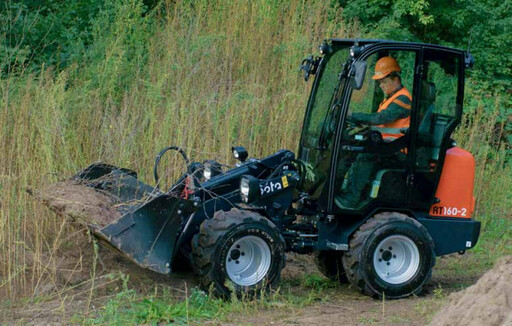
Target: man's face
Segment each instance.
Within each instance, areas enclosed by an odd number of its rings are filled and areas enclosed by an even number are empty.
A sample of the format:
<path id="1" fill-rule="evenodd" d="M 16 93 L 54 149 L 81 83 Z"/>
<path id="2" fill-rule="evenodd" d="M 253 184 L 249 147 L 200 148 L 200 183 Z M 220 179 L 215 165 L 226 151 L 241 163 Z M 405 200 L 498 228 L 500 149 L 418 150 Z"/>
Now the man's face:
<path id="1" fill-rule="evenodd" d="M 384 78 L 379 80 L 380 87 L 386 95 L 389 95 L 399 87 L 399 79 L 397 78 L 386 77 Z"/>

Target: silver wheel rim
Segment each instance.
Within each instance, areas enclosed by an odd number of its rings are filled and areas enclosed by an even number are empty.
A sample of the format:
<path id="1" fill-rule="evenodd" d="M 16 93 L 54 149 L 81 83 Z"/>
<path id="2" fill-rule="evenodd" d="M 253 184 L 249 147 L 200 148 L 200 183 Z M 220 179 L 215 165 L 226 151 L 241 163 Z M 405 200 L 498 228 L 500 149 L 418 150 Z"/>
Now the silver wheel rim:
<path id="1" fill-rule="evenodd" d="M 270 268 L 271 260 L 271 252 L 269 247 L 265 241 L 259 237 L 253 236 L 246 236 L 236 241 L 229 249 L 226 259 L 226 268 L 229 278 L 238 285 L 243 286 L 250 286 L 255 284 L 262 280 L 267 274 Z"/>
<path id="2" fill-rule="evenodd" d="M 374 253 L 373 262 L 377 275 L 386 282 L 392 284 L 401 284 L 409 281 L 415 276 L 419 268 L 420 262 L 420 256 L 419 251 L 415 243 L 408 237 L 401 235 L 392 235 L 382 240 L 378 245 Z"/>

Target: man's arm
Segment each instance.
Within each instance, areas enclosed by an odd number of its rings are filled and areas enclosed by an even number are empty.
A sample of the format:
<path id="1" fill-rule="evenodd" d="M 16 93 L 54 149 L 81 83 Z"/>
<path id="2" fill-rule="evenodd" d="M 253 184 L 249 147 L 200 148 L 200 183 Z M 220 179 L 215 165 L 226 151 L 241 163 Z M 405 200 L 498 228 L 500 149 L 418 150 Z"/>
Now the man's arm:
<path id="1" fill-rule="evenodd" d="M 408 117 L 410 114 L 411 103 L 408 97 L 404 95 L 401 95 L 396 98 L 388 107 L 380 112 L 376 113 L 367 114 L 363 113 L 353 113 L 351 117 L 355 121 L 363 124 L 374 125 L 379 125 L 389 123 L 401 119 Z"/>

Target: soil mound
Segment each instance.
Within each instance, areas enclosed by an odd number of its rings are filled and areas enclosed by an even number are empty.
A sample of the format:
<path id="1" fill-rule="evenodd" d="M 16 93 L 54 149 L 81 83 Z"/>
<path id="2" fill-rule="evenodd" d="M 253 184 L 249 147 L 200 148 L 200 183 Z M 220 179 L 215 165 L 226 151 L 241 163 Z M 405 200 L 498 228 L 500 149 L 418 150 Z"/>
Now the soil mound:
<path id="1" fill-rule="evenodd" d="M 74 222 L 81 222 L 87 224 L 93 224 L 102 227 L 122 216 L 115 208 L 115 203 L 113 198 L 109 196 L 73 180 L 69 180 L 52 184 L 36 192 L 32 190 L 29 192 L 44 202 L 44 204 L 59 214 L 66 215 Z"/>
<path id="2" fill-rule="evenodd" d="M 450 295 L 448 304 L 443 307 L 433 318 L 431 325 L 512 325 L 512 256 L 508 256 L 500 260 L 493 269 L 489 271 L 480 278 L 476 284 L 462 291 Z"/>

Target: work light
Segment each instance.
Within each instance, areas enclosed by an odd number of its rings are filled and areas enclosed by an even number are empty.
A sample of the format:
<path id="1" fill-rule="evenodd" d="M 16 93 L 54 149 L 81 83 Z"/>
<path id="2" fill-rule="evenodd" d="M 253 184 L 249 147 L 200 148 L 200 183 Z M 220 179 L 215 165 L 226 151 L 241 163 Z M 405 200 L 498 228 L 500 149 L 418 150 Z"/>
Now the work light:
<path id="1" fill-rule="evenodd" d="M 259 183 L 258 179 L 250 175 L 245 175 L 241 177 L 240 184 L 240 192 L 241 200 L 246 203 L 249 203 L 255 200 L 260 194 Z"/>
<path id="2" fill-rule="evenodd" d="M 240 146 L 234 146 L 236 147 L 232 147 L 233 157 L 243 163 L 247 159 L 248 155 L 248 153 L 246 149 L 244 147 Z"/>

